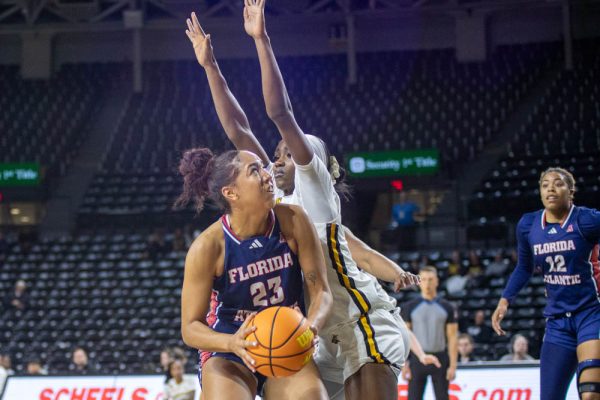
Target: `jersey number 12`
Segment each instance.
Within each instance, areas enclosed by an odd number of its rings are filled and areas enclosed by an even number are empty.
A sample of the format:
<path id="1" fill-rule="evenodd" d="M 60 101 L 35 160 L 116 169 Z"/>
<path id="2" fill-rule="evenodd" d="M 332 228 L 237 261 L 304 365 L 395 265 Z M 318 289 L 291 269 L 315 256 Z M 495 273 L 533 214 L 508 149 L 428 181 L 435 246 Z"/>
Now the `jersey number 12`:
<path id="1" fill-rule="evenodd" d="M 567 270 L 565 266 L 565 261 L 563 255 L 558 254 L 553 259 L 552 256 L 547 256 L 546 261 L 550 266 L 549 272 L 567 272 Z"/>
<path id="2" fill-rule="evenodd" d="M 268 289 L 272 294 L 267 300 L 268 293 L 264 282 L 255 282 L 250 287 L 250 291 L 253 298 L 253 304 L 257 307 L 266 307 L 272 305 L 278 304 L 284 301 L 284 294 L 283 289 L 281 286 L 281 277 L 277 276 L 272 278 L 267 281 Z"/>

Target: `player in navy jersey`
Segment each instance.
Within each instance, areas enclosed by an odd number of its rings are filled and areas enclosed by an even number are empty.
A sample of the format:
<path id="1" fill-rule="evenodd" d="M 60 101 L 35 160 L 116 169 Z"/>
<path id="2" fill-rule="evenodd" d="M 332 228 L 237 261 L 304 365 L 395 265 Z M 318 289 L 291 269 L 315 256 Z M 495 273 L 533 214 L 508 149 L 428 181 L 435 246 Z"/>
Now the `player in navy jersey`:
<path id="1" fill-rule="evenodd" d="M 540 361 L 541 389 L 540 397 L 544 400 L 555 400 L 564 399 L 573 375 L 577 370 L 578 391 L 582 400 L 600 399 L 600 320 L 598 242 L 600 238 L 600 211 L 574 205 L 575 180 L 569 172 L 561 168 L 549 168 L 540 175 L 540 192 L 544 209 L 523 215 L 517 226 L 518 262 L 509 280 L 492 318 L 493 329 L 500 335 L 505 335 L 500 324 L 507 312 L 509 305 L 528 281 L 535 267 L 543 272 L 546 291 L 547 304 L 544 310 L 546 326 Z"/>
<path id="2" fill-rule="evenodd" d="M 312 361 L 292 377 L 265 380 L 255 372 L 254 361 L 245 348 L 257 345 L 244 339 L 255 329 L 249 326 L 255 312 L 274 305 L 304 307 L 303 280 L 310 301 L 307 318 L 316 333 L 322 326 L 331 308 L 331 295 L 325 275 L 325 264 L 315 230 L 304 211 L 300 207 L 288 205 L 275 205 L 272 178 L 255 154 L 244 151 L 229 151 L 215 157 L 208 149 L 193 149 L 185 152 L 180 164 L 179 170 L 184 180 L 184 189 L 175 206 L 181 206 L 191 201 L 195 202 L 198 210 L 202 209 L 205 199 L 210 196 L 224 212 L 223 217 L 208 228 L 192 244 L 187 254 L 182 295 L 182 310 L 181 327 L 183 339 L 188 346 L 204 350 L 200 373 L 204 399 L 254 399 L 264 383 L 264 398 L 283 399 L 293 398 L 326 399 L 327 395 L 315 365 Z"/>

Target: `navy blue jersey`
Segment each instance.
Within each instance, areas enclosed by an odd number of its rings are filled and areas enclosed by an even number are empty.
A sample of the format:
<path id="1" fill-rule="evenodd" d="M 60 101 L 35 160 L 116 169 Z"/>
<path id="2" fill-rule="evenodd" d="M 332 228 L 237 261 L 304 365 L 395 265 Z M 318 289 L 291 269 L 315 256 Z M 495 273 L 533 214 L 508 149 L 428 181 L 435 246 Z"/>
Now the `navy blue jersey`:
<path id="1" fill-rule="evenodd" d="M 297 256 L 291 250 L 281 232 L 275 213 L 271 210 L 269 228 L 264 235 L 256 236 L 243 240 L 239 239 L 231 229 L 226 215 L 221 218 L 224 232 L 225 248 L 223 275 L 214 279 L 210 311 L 206 321 L 216 331 L 226 333 L 235 333 L 249 313 L 259 311 L 270 306 L 299 306 L 303 309 L 303 279 Z"/>
<path id="2" fill-rule="evenodd" d="M 503 295 L 510 302 L 527 282 L 535 268 L 543 273 L 546 290 L 547 302 L 543 315 L 549 317 L 577 311 L 599 304 L 600 270 L 598 259 L 600 232 L 600 211 L 573 205 L 567 218 L 562 224 L 551 224 L 546 222 L 544 209 L 526 214 L 520 220 L 517 229 L 518 250 L 519 258 L 518 263 L 512 274 Z"/>

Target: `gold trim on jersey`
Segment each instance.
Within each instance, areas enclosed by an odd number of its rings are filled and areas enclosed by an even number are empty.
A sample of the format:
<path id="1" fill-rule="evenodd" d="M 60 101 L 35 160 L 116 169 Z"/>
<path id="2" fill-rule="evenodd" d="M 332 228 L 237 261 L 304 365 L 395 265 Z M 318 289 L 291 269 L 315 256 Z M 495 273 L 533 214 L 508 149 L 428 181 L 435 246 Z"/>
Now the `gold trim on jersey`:
<path id="1" fill-rule="evenodd" d="M 361 312 L 361 315 L 358 322 L 365 341 L 368 355 L 377 363 L 384 363 L 389 364 L 389 362 L 380 352 L 374 338 L 375 333 L 370 321 L 368 314 L 371 308 L 371 304 L 365 295 L 357 289 L 354 280 L 348 276 L 347 270 L 343 254 L 342 254 L 338 238 L 339 232 L 339 224 L 327 224 L 327 238 L 329 253 L 332 263 L 332 265 L 335 269 L 340 283 L 348 292 L 355 304 Z"/>

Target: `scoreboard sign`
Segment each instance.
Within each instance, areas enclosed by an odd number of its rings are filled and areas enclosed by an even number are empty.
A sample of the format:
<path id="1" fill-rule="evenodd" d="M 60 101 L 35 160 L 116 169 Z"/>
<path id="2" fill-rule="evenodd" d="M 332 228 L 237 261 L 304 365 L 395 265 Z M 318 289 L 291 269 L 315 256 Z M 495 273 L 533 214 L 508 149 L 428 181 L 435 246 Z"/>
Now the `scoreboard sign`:
<path id="1" fill-rule="evenodd" d="M 439 151 L 436 149 L 424 149 L 420 150 L 400 151 L 368 152 L 364 152 L 350 153 L 346 155 L 347 165 L 347 170 L 350 176 L 357 178 L 384 177 L 397 176 L 435 174 L 439 169 Z"/>
<path id="2" fill-rule="evenodd" d="M 0 163 L 0 187 L 27 186 L 37 186 L 40 182 L 40 166 L 36 163 Z"/>

